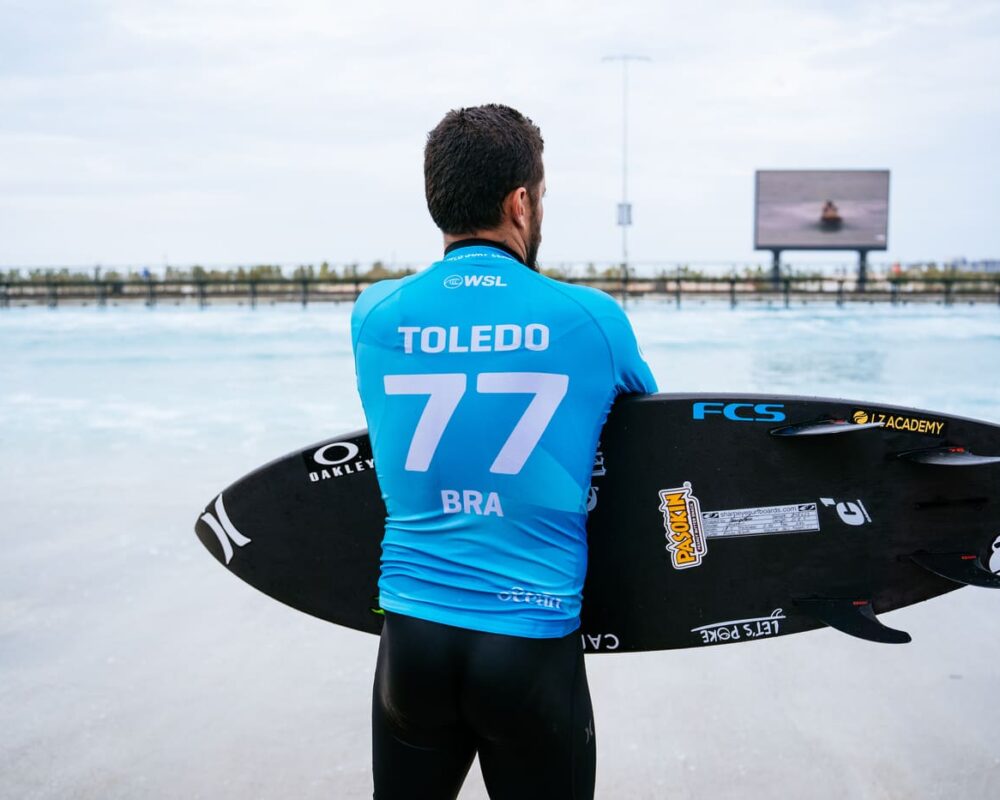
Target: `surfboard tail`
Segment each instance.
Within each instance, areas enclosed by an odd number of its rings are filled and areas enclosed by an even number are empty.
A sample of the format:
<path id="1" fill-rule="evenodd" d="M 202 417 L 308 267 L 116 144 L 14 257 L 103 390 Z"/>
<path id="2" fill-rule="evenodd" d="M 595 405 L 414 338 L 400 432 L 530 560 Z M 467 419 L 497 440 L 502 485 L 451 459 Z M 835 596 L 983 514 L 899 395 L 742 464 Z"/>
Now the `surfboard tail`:
<path id="1" fill-rule="evenodd" d="M 941 466 L 955 466 L 962 467 L 979 466 L 1000 463 L 1000 456 L 979 455 L 962 446 L 943 446 L 905 451 L 897 454 L 897 458 L 914 463 Z"/>
<path id="2" fill-rule="evenodd" d="M 986 568 L 978 555 L 966 553 L 930 553 L 922 551 L 909 556 L 910 560 L 929 571 L 956 583 L 987 588 L 1000 588 L 1000 576 Z"/>
<path id="3" fill-rule="evenodd" d="M 885 424 L 881 422 L 874 422 L 854 423 L 845 419 L 829 417 L 824 417 L 804 422 L 791 424 L 771 429 L 769 432 L 771 436 L 780 437 L 799 437 L 823 435 L 839 435 L 880 428 Z"/>
<path id="4" fill-rule="evenodd" d="M 911 636 L 907 633 L 884 625 L 875 615 L 870 600 L 862 600 L 842 598 L 803 598 L 793 601 L 798 609 L 831 627 L 849 635 L 866 640 L 882 643 L 897 644 L 911 642 Z"/>

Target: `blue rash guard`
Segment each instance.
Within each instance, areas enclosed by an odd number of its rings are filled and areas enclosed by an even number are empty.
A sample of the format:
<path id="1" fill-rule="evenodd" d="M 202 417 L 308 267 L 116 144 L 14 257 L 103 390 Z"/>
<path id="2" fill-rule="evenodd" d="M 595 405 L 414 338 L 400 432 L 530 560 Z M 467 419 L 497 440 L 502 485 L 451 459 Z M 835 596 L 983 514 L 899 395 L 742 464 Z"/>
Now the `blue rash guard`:
<path id="1" fill-rule="evenodd" d="M 587 568 L 586 505 L 598 438 L 614 399 L 622 393 L 652 393 L 657 387 L 623 311 L 612 297 L 598 290 L 561 283 L 538 274 L 497 243 L 469 239 L 448 247 L 444 259 L 415 275 L 372 285 L 359 296 L 351 320 L 358 386 L 369 427 L 377 475 L 388 512 L 383 540 L 379 588 L 381 606 L 389 611 L 472 630 L 535 638 L 562 637 L 579 627 L 581 592 Z"/>

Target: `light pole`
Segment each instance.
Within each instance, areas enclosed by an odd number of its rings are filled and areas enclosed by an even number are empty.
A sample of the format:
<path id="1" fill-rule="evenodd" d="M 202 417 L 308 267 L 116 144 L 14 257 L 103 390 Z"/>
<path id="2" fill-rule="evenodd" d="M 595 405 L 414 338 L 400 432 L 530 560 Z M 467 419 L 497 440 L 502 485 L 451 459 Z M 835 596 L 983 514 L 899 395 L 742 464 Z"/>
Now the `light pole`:
<path id="1" fill-rule="evenodd" d="M 628 248 L 627 229 L 632 224 L 631 209 L 631 204 L 628 200 L 628 66 L 630 61 L 651 61 L 648 57 L 631 54 L 617 54 L 603 57 L 602 61 L 620 61 L 622 65 L 623 88 L 622 121 L 622 199 L 618 206 L 618 224 L 622 231 L 622 269 L 623 293 L 627 295 L 628 274 Z"/>

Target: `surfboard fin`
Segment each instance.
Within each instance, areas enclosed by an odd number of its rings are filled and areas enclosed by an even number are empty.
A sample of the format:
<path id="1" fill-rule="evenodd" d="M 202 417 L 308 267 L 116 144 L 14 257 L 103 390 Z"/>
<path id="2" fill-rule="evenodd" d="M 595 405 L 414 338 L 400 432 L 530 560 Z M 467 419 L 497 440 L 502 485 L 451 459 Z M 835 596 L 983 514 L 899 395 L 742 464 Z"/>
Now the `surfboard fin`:
<path id="1" fill-rule="evenodd" d="M 811 421 L 783 426 L 769 430 L 772 436 L 784 437 L 841 434 L 870 429 L 884 427 L 884 422 L 853 423 L 845 419 L 835 418 L 823 418 Z"/>
<path id="2" fill-rule="evenodd" d="M 1000 576 L 985 568 L 977 555 L 973 554 L 947 553 L 930 553 L 921 551 L 909 556 L 910 560 L 922 567 L 935 574 L 960 584 L 989 588 L 1000 588 Z"/>
<path id="3" fill-rule="evenodd" d="M 883 625 L 877 618 L 872 609 L 870 600 L 854 600 L 838 598 L 808 598 L 794 600 L 795 605 L 803 611 L 831 627 L 852 636 L 875 642 L 897 644 L 911 642 L 909 633 Z"/>
<path id="4" fill-rule="evenodd" d="M 958 446 L 945 446 L 906 451 L 896 454 L 898 458 L 916 463 L 946 466 L 974 466 L 988 464 L 1000 463 L 1000 456 L 983 456 L 975 454 L 964 447 Z"/>

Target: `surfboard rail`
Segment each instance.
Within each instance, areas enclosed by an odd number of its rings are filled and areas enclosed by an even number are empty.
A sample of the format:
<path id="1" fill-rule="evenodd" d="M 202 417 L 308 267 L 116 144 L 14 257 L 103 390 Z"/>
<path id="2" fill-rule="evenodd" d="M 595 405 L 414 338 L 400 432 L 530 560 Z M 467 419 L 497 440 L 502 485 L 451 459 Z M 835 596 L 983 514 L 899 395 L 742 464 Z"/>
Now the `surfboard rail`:
<path id="1" fill-rule="evenodd" d="M 1000 589 L 1000 457 L 978 455 L 1000 452 L 1000 425 L 922 410 L 840 399 L 774 395 L 684 394 L 624 398 L 614 406 L 602 434 L 588 492 L 589 569 L 583 592 L 581 643 L 587 653 L 635 652 L 753 641 L 828 627 L 874 642 L 904 643 L 910 636 L 884 625 L 877 616 L 969 585 Z M 196 535 L 219 562 L 244 581 L 281 602 L 336 624 L 377 635 L 382 626 L 377 585 L 385 512 L 367 432 L 360 430 L 323 440 L 265 464 L 213 496 L 196 520 Z"/>

